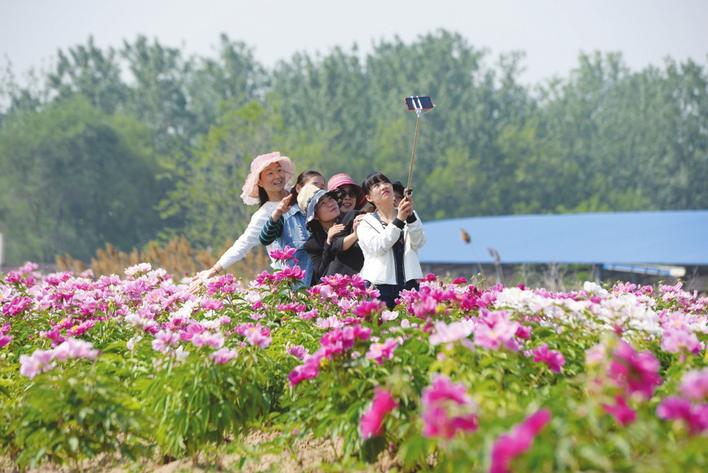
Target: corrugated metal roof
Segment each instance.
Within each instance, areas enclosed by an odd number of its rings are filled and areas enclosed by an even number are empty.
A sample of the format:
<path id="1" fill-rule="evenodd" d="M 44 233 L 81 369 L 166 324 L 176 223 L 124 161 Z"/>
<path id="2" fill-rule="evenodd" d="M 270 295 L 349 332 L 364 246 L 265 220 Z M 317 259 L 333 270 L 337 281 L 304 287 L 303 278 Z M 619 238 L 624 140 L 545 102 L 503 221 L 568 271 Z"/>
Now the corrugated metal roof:
<path id="1" fill-rule="evenodd" d="M 553 215 L 523 215 L 464 218 L 424 222 L 427 242 L 420 252 L 420 260 L 425 263 L 492 263 L 488 248 L 494 248 L 499 252 L 502 263 L 516 264 L 525 263 L 630 263 L 708 265 L 708 210 L 694 211 L 675 211 L 596 213 Z M 461 237 L 461 228 L 472 238 L 470 244 L 465 244 Z"/>

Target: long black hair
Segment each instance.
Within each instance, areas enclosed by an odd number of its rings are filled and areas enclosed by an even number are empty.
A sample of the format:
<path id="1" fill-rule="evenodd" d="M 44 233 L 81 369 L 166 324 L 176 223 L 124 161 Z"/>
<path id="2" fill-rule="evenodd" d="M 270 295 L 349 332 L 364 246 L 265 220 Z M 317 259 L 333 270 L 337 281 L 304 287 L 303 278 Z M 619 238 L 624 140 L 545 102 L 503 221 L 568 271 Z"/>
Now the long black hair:
<path id="1" fill-rule="evenodd" d="M 259 207 L 269 201 L 269 197 L 267 192 L 264 188 L 259 185 L 258 188 L 259 203 Z"/>
<path id="2" fill-rule="evenodd" d="M 297 188 L 302 187 L 309 178 L 317 176 L 324 177 L 321 173 L 315 170 L 308 170 L 301 173 L 297 176 L 296 181 L 292 188 L 290 192 L 292 196 L 292 202 L 297 203 L 298 192 Z"/>

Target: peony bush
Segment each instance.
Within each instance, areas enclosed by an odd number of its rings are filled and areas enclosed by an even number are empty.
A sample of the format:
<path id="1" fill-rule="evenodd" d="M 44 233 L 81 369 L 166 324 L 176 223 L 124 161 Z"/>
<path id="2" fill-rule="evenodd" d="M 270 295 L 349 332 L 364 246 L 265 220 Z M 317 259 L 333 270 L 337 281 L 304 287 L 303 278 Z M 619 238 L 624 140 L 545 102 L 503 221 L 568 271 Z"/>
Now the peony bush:
<path id="1" fill-rule="evenodd" d="M 328 276 L 317 286 L 305 290 L 298 284 L 304 273 L 296 267 L 241 283 L 228 274 L 211 280 L 198 294 L 188 293 L 189 280 L 177 285 L 165 271 L 143 263 L 126 269 L 124 275 L 94 277 L 90 272 L 40 275 L 30 263 L 0 279 L 0 442 L 5 459 L 24 469 L 50 463 L 79 467 L 99 457 L 114 462 L 154 462 L 160 458 L 196 457 L 209 452 L 218 456 L 253 432 L 276 432 L 286 449 L 302 438 L 335 439 L 341 465 L 361 467 L 387 454 L 400 471 L 704 471 L 708 466 L 708 374 L 706 348 L 708 329 L 708 298 L 683 290 L 681 284 L 653 287 L 622 283 L 607 288 L 587 282 L 582 290 L 562 293 L 521 287 L 480 287 L 460 277 L 449 283 L 429 274 L 418 291 L 404 291 L 395 310 L 389 311 L 360 277 Z M 287 249 L 275 255 L 285 260 L 293 256 Z"/>

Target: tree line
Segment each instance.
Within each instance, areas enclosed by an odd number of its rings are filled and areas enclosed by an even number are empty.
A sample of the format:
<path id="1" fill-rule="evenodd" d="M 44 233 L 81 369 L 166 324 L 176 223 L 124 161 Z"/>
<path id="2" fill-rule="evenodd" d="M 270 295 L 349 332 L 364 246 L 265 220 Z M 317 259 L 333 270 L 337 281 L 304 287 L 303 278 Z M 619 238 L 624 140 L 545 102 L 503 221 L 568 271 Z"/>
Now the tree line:
<path id="1" fill-rule="evenodd" d="M 402 97 L 413 94 L 432 95 L 437 108 L 423 117 L 415 177 L 416 207 L 424 220 L 482 215 L 708 208 L 708 76 L 705 63 L 666 59 L 663 64 L 630 71 L 619 53 L 580 54 L 577 65 L 567 76 L 549 78 L 537 84 L 522 83 L 523 53 L 496 56 L 453 32 L 439 30 L 406 43 L 397 38 L 380 41 L 366 55 L 354 48 L 334 48 L 325 54 L 297 54 L 268 69 L 258 62 L 251 47 L 221 34 L 214 56 L 186 56 L 181 50 L 141 36 L 118 47 L 98 48 L 90 37 L 85 44 L 59 51 L 51 66 L 20 85 L 8 65 L 0 81 L 0 231 L 6 235 L 6 263 L 13 264 L 29 259 L 47 262 L 64 253 L 87 261 L 107 241 L 124 250 L 184 234 L 197 247 L 219 246 L 244 228 L 253 209 L 244 206 L 238 197 L 252 156 L 276 149 L 293 158 L 299 170 L 314 168 L 328 175 L 344 170 L 360 181 L 371 170 L 380 170 L 395 179 L 405 180 L 415 120 L 403 107 Z"/>

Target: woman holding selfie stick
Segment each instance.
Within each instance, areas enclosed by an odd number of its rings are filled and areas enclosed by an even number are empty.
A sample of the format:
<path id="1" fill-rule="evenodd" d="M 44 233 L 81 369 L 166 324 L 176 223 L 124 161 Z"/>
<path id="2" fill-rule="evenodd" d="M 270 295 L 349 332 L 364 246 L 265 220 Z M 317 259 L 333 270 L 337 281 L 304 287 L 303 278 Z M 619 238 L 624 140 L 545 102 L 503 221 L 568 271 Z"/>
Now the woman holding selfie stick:
<path id="1" fill-rule="evenodd" d="M 190 285 L 190 291 L 194 292 L 208 279 L 218 274 L 236 262 L 244 258 L 251 249 L 259 244 L 259 235 L 267 220 L 277 208 L 282 208 L 289 203 L 292 197 L 289 191 L 289 184 L 294 174 L 294 165 L 288 157 L 281 156 L 279 152 L 274 152 L 257 156 L 250 165 L 250 172 L 247 177 L 242 190 L 241 197 L 246 205 L 259 205 L 259 209 L 254 213 L 247 227 L 243 233 L 212 267 L 197 274 L 195 278 Z M 279 248 L 276 242 L 267 249 Z M 306 264 L 309 263 L 309 256 L 304 252 Z M 273 261 L 272 267 L 280 266 Z M 308 236 L 303 236 L 303 242 Z"/>
<path id="2" fill-rule="evenodd" d="M 376 287 L 380 293 L 380 297 L 390 310 L 396 305 L 395 301 L 402 289 L 418 289 L 418 279 L 423 277 L 417 252 L 425 244 L 425 236 L 421 221 L 414 209 L 414 202 L 411 195 L 404 197 L 398 207 L 394 207 L 394 193 L 391 181 L 379 171 L 368 175 L 361 188 L 367 201 L 375 205 L 375 211 L 364 216 L 357 229 L 358 241 L 364 256 L 364 263 L 360 275 Z"/>

